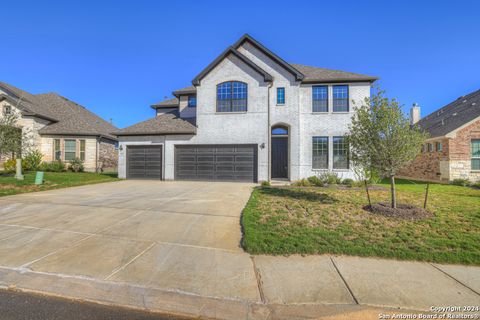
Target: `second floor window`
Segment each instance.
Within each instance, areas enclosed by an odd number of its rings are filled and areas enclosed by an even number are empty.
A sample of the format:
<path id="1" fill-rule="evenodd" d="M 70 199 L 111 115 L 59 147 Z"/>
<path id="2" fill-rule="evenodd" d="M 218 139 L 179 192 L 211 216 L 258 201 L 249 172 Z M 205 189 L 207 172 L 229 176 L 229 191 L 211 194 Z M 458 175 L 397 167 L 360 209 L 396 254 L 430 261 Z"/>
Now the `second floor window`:
<path id="1" fill-rule="evenodd" d="M 196 107 L 197 103 L 197 100 L 195 95 L 189 95 L 188 98 L 188 107 Z"/>
<path id="2" fill-rule="evenodd" d="M 217 112 L 247 112 L 247 97 L 248 96 L 247 85 L 246 83 L 234 81 L 226 82 L 217 85 Z"/>
<path id="3" fill-rule="evenodd" d="M 277 105 L 284 105 L 285 103 L 285 88 L 281 87 L 279 88 L 277 88 Z"/>
<path id="4" fill-rule="evenodd" d="M 337 86 L 333 86 L 333 112 L 348 112 L 349 110 L 349 90 L 348 85 L 335 85 Z"/>
<path id="5" fill-rule="evenodd" d="M 328 86 L 313 86 L 312 89 L 312 112 L 328 112 Z"/>

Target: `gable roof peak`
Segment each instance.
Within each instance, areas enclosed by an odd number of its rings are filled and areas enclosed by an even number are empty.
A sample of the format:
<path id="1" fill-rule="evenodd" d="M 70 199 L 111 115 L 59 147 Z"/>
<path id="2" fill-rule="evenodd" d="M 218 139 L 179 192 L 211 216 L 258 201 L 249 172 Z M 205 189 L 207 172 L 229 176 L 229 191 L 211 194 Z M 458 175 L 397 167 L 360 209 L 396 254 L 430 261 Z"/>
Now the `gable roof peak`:
<path id="1" fill-rule="evenodd" d="M 266 55 L 293 75 L 297 81 L 302 81 L 304 78 L 304 74 L 297 69 L 293 66 L 285 61 L 262 44 L 247 33 L 246 33 L 232 46 L 236 49 L 240 48 L 243 44 L 248 41 L 255 47 Z"/>
<path id="2" fill-rule="evenodd" d="M 192 85 L 196 86 L 200 85 L 200 81 L 213 69 L 222 61 L 229 55 L 232 54 L 238 58 L 244 63 L 246 64 L 259 74 L 263 76 L 265 82 L 271 82 L 273 79 L 273 77 L 257 65 L 252 61 L 242 54 L 235 48 L 232 46 L 230 46 L 223 52 L 212 62 L 203 70 L 192 80 Z"/>

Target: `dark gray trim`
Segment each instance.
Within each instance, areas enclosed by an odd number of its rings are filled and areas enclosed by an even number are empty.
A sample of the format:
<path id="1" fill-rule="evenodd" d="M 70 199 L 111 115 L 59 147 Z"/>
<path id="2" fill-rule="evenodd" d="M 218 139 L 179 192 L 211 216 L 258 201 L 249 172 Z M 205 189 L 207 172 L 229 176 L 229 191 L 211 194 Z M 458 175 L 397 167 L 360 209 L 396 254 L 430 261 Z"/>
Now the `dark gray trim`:
<path id="1" fill-rule="evenodd" d="M 185 95 L 196 94 L 196 87 L 195 89 L 189 90 L 181 90 L 173 91 L 172 93 L 175 97 L 179 98 L 181 95 Z"/>
<path id="2" fill-rule="evenodd" d="M 194 132 L 190 132 L 184 131 L 186 132 L 154 132 L 150 133 L 146 132 L 142 132 L 124 133 L 111 133 L 114 134 L 116 136 L 148 136 L 167 135 L 196 135 L 196 133 Z"/>
<path id="3" fill-rule="evenodd" d="M 281 66 L 293 75 L 294 75 L 296 80 L 300 81 L 304 79 L 304 75 L 299 71 L 278 56 L 249 35 L 245 34 L 232 46 L 237 50 L 244 42 L 248 41 L 258 49 L 268 56 L 271 59 Z"/>
<path id="4" fill-rule="evenodd" d="M 345 79 L 325 80 L 312 80 L 302 81 L 302 84 L 323 84 L 344 83 L 346 84 L 351 83 L 355 83 L 368 82 L 372 83 L 380 78 L 374 77 L 370 77 L 372 78 L 362 79 L 354 79 L 356 80 L 349 79 Z"/>
<path id="5" fill-rule="evenodd" d="M 96 134 L 80 133 L 39 133 L 40 136 L 62 136 L 60 137 L 69 136 L 75 136 L 88 137 L 92 137 L 101 138 L 113 141 L 118 142 L 118 138 L 117 140 L 116 138 L 103 135 Z"/>
<path id="6" fill-rule="evenodd" d="M 192 80 L 192 85 L 196 86 L 200 85 L 200 81 L 212 70 L 224 59 L 230 54 L 232 54 L 238 58 L 258 73 L 263 76 L 265 82 L 270 82 L 273 80 L 272 76 L 262 69 L 257 65 L 249 59 L 235 49 L 234 47 L 230 46 L 211 63 L 203 70 Z"/>

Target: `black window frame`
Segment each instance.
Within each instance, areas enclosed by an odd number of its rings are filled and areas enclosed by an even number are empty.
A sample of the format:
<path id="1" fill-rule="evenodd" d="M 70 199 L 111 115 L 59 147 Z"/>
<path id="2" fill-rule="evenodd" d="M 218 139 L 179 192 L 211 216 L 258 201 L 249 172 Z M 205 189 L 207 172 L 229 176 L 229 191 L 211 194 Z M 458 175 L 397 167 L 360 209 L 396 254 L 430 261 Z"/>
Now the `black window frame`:
<path id="1" fill-rule="evenodd" d="M 248 111 L 248 84 L 244 82 L 235 80 L 230 80 L 232 81 L 227 81 L 217 84 L 216 89 L 216 112 L 219 113 L 244 113 Z M 245 98 L 243 99 L 234 99 L 234 85 L 235 83 L 239 83 L 245 85 Z M 227 84 L 230 84 L 230 98 L 228 99 L 219 99 L 219 95 L 218 90 L 219 90 L 219 86 L 229 83 Z M 245 110 L 233 110 L 234 102 L 235 101 L 239 101 L 241 100 L 245 100 Z M 219 110 L 219 101 L 229 101 L 229 110 Z"/>
<path id="2" fill-rule="evenodd" d="M 187 107 L 196 107 L 197 105 L 197 99 L 196 95 L 188 95 L 187 100 L 188 104 L 187 102 Z M 195 103 L 193 104 L 191 104 L 191 99 L 192 97 L 195 101 Z"/>
<path id="3" fill-rule="evenodd" d="M 12 114 L 12 107 L 9 105 L 5 105 L 4 104 L 3 109 L 2 111 L 4 116 L 8 116 Z M 8 109 L 8 113 L 7 111 Z"/>
<path id="4" fill-rule="evenodd" d="M 349 85 L 347 84 L 344 84 L 340 85 L 333 85 L 332 88 L 332 112 L 335 113 L 345 113 L 350 112 L 350 102 Z M 346 87 L 347 91 L 347 98 L 335 98 L 335 89 L 340 87 Z M 346 106 L 347 110 L 336 110 L 336 106 L 337 108 L 339 107 L 334 104 L 339 101 L 346 101 Z"/>
<path id="5" fill-rule="evenodd" d="M 329 166 L 329 141 L 329 137 L 327 136 L 315 136 L 313 137 L 312 138 L 312 169 L 317 170 L 328 170 Z M 316 151 L 315 147 L 316 139 L 323 139 L 325 140 L 326 152 L 324 155 L 315 155 L 315 151 Z M 316 165 L 316 161 L 315 157 L 319 157 L 327 155 L 326 156 L 326 162 L 325 167 L 317 167 Z"/>
<path id="6" fill-rule="evenodd" d="M 332 161 L 333 159 L 332 168 L 335 170 L 348 170 L 350 169 L 350 165 L 349 146 L 348 141 L 346 141 L 346 137 L 342 136 L 336 136 L 332 137 Z M 335 152 L 339 150 L 345 150 L 346 152 L 346 167 L 336 167 L 335 164 L 335 156 L 336 156 Z M 336 149 L 336 139 L 343 139 L 343 144 L 345 144 L 345 148 L 343 149 Z"/>
<path id="7" fill-rule="evenodd" d="M 328 113 L 329 111 L 329 86 L 327 85 L 315 85 L 317 86 L 312 86 L 312 112 L 315 113 Z M 326 99 L 315 99 L 314 96 L 314 92 L 315 88 L 325 88 L 326 90 Z M 315 101 L 325 101 L 325 111 L 321 110 L 316 110 Z"/>
<path id="8" fill-rule="evenodd" d="M 277 94 L 276 101 L 276 105 L 285 105 L 286 101 L 286 94 L 285 87 L 277 87 Z M 279 91 L 283 91 L 283 102 L 279 102 Z"/>

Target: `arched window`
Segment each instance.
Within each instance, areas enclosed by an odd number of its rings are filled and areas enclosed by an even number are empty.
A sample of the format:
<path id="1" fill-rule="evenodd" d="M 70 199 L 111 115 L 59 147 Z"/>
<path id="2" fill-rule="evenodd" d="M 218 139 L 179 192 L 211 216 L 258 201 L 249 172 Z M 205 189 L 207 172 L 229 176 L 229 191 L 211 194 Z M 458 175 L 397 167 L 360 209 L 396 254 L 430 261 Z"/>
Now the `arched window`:
<path id="1" fill-rule="evenodd" d="M 279 125 L 272 127 L 271 135 L 288 135 L 288 128 L 284 126 Z"/>
<path id="2" fill-rule="evenodd" d="M 242 82 L 234 81 L 229 81 L 217 85 L 217 112 L 247 112 L 247 97 L 248 93 L 247 88 L 247 84 Z"/>

